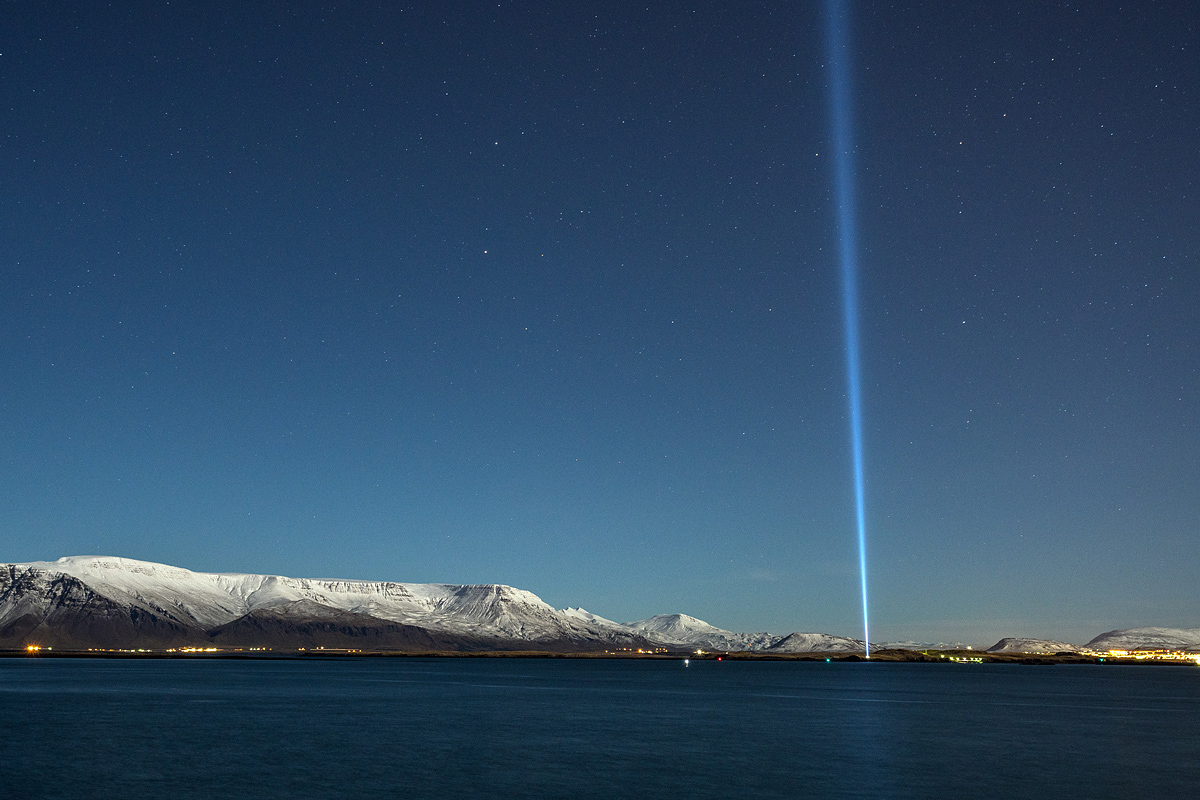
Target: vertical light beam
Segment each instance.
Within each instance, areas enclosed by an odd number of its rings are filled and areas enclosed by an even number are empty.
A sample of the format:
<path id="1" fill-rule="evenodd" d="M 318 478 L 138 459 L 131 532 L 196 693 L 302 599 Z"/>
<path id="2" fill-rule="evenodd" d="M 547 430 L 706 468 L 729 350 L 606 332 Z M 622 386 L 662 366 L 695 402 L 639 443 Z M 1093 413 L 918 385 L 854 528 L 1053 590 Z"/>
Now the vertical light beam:
<path id="1" fill-rule="evenodd" d="M 827 42 L 830 67 L 829 85 L 834 155 L 834 182 L 842 285 L 849 409 L 855 492 L 855 502 L 863 616 L 863 628 L 866 658 L 870 658 L 866 552 L 864 484 L 859 343 L 856 212 L 854 184 L 853 143 L 851 128 L 849 14 L 846 0 L 826 0 Z"/>

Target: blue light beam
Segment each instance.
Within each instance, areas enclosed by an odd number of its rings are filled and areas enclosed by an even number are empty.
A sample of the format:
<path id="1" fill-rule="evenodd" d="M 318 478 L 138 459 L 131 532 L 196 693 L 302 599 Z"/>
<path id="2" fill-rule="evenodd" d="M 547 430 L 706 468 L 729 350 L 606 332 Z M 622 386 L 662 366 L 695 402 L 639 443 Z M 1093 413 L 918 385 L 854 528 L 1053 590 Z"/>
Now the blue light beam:
<path id="1" fill-rule="evenodd" d="M 849 406 L 855 492 L 855 502 L 862 601 L 865 656 L 870 658 L 867 577 L 860 363 L 856 210 L 851 124 L 849 14 L 845 0 L 828 0 L 826 5 L 828 54 L 831 71 L 829 85 L 834 153 L 834 176 L 842 286 Z"/>

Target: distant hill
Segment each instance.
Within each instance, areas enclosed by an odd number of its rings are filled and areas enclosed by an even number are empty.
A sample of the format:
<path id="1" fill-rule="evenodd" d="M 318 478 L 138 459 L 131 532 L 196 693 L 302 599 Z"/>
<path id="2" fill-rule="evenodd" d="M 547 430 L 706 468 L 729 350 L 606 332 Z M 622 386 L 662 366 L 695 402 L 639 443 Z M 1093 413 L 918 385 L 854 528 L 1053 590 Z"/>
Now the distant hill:
<path id="1" fill-rule="evenodd" d="M 765 633 L 737 633 L 715 627 L 704 621 L 684 614 L 677 614 L 659 615 L 640 621 L 625 623 L 628 628 L 640 632 L 650 639 L 671 644 L 715 651 L 740 651 L 770 653 L 847 652 L 864 651 L 864 641 L 822 633 L 794 633 L 782 636 Z"/>
<path id="2" fill-rule="evenodd" d="M 883 642 L 871 646 L 881 649 L 890 649 L 920 651 L 935 650 L 957 651 L 974 649 L 972 645 L 961 642 L 922 642 L 907 640 L 909 641 L 895 641 Z"/>
<path id="3" fill-rule="evenodd" d="M 719 628 L 691 616 L 676 613 L 656 616 L 633 622 L 625 623 L 626 627 L 639 632 L 652 640 L 693 648 L 724 651 L 752 651 L 770 647 L 782 638 L 768 633 L 737 633 Z"/>
<path id="4" fill-rule="evenodd" d="M 995 653 L 1014 653 L 1051 654 L 1061 652 L 1079 652 L 1080 646 L 1059 641 L 1042 639 L 1009 637 L 1002 639 L 991 647 L 987 648 L 986 652 Z"/>
<path id="5" fill-rule="evenodd" d="M 864 651 L 865 643 L 861 640 L 821 633 L 793 633 L 781 638 L 767 648 L 762 648 L 765 652 L 788 653 L 829 652 L 849 652 Z"/>
<path id="6" fill-rule="evenodd" d="M 1120 630 L 1115 630 L 1100 634 L 1085 645 L 1089 649 L 1104 651 L 1111 650 L 1172 650 L 1188 652 L 1200 652 L 1200 628 L 1192 629 L 1182 629 L 1155 627 L 1143 627 Z"/>

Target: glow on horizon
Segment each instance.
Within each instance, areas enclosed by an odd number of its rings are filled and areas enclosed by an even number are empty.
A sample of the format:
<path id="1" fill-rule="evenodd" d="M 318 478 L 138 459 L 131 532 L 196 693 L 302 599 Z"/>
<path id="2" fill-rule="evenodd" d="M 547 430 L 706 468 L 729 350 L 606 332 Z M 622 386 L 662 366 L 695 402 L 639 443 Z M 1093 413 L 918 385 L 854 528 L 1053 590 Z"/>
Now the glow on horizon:
<path id="1" fill-rule="evenodd" d="M 857 241 L 851 120 L 848 12 L 846 0 L 827 0 L 827 23 L 828 51 L 831 70 L 829 82 L 835 171 L 835 190 L 842 285 L 849 405 L 855 493 L 855 505 L 863 615 L 863 636 L 866 658 L 870 658 L 866 552 L 864 483 L 859 342 L 857 268 Z"/>

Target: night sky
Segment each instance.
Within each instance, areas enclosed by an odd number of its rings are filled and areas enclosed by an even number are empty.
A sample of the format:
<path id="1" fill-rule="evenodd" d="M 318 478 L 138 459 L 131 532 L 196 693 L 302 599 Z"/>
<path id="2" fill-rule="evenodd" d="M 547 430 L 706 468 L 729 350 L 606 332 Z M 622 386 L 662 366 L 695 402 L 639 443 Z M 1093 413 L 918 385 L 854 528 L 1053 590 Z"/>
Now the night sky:
<path id="1" fill-rule="evenodd" d="M 862 634 L 824 11 L 821 2 L 626 3 L 5 2 L 0 14 L 0 561 L 21 562 L 78 554 L 120 555 L 201 570 L 449 583 L 505 583 L 621 621 L 680 611 L 730 629 Z M 1083 641 L 1114 627 L 1200 627 L 1200 49 L 1200 14 L 1191 3 L 850 2 L 871 639 L 992 643 L 1006 634 Z"/>

